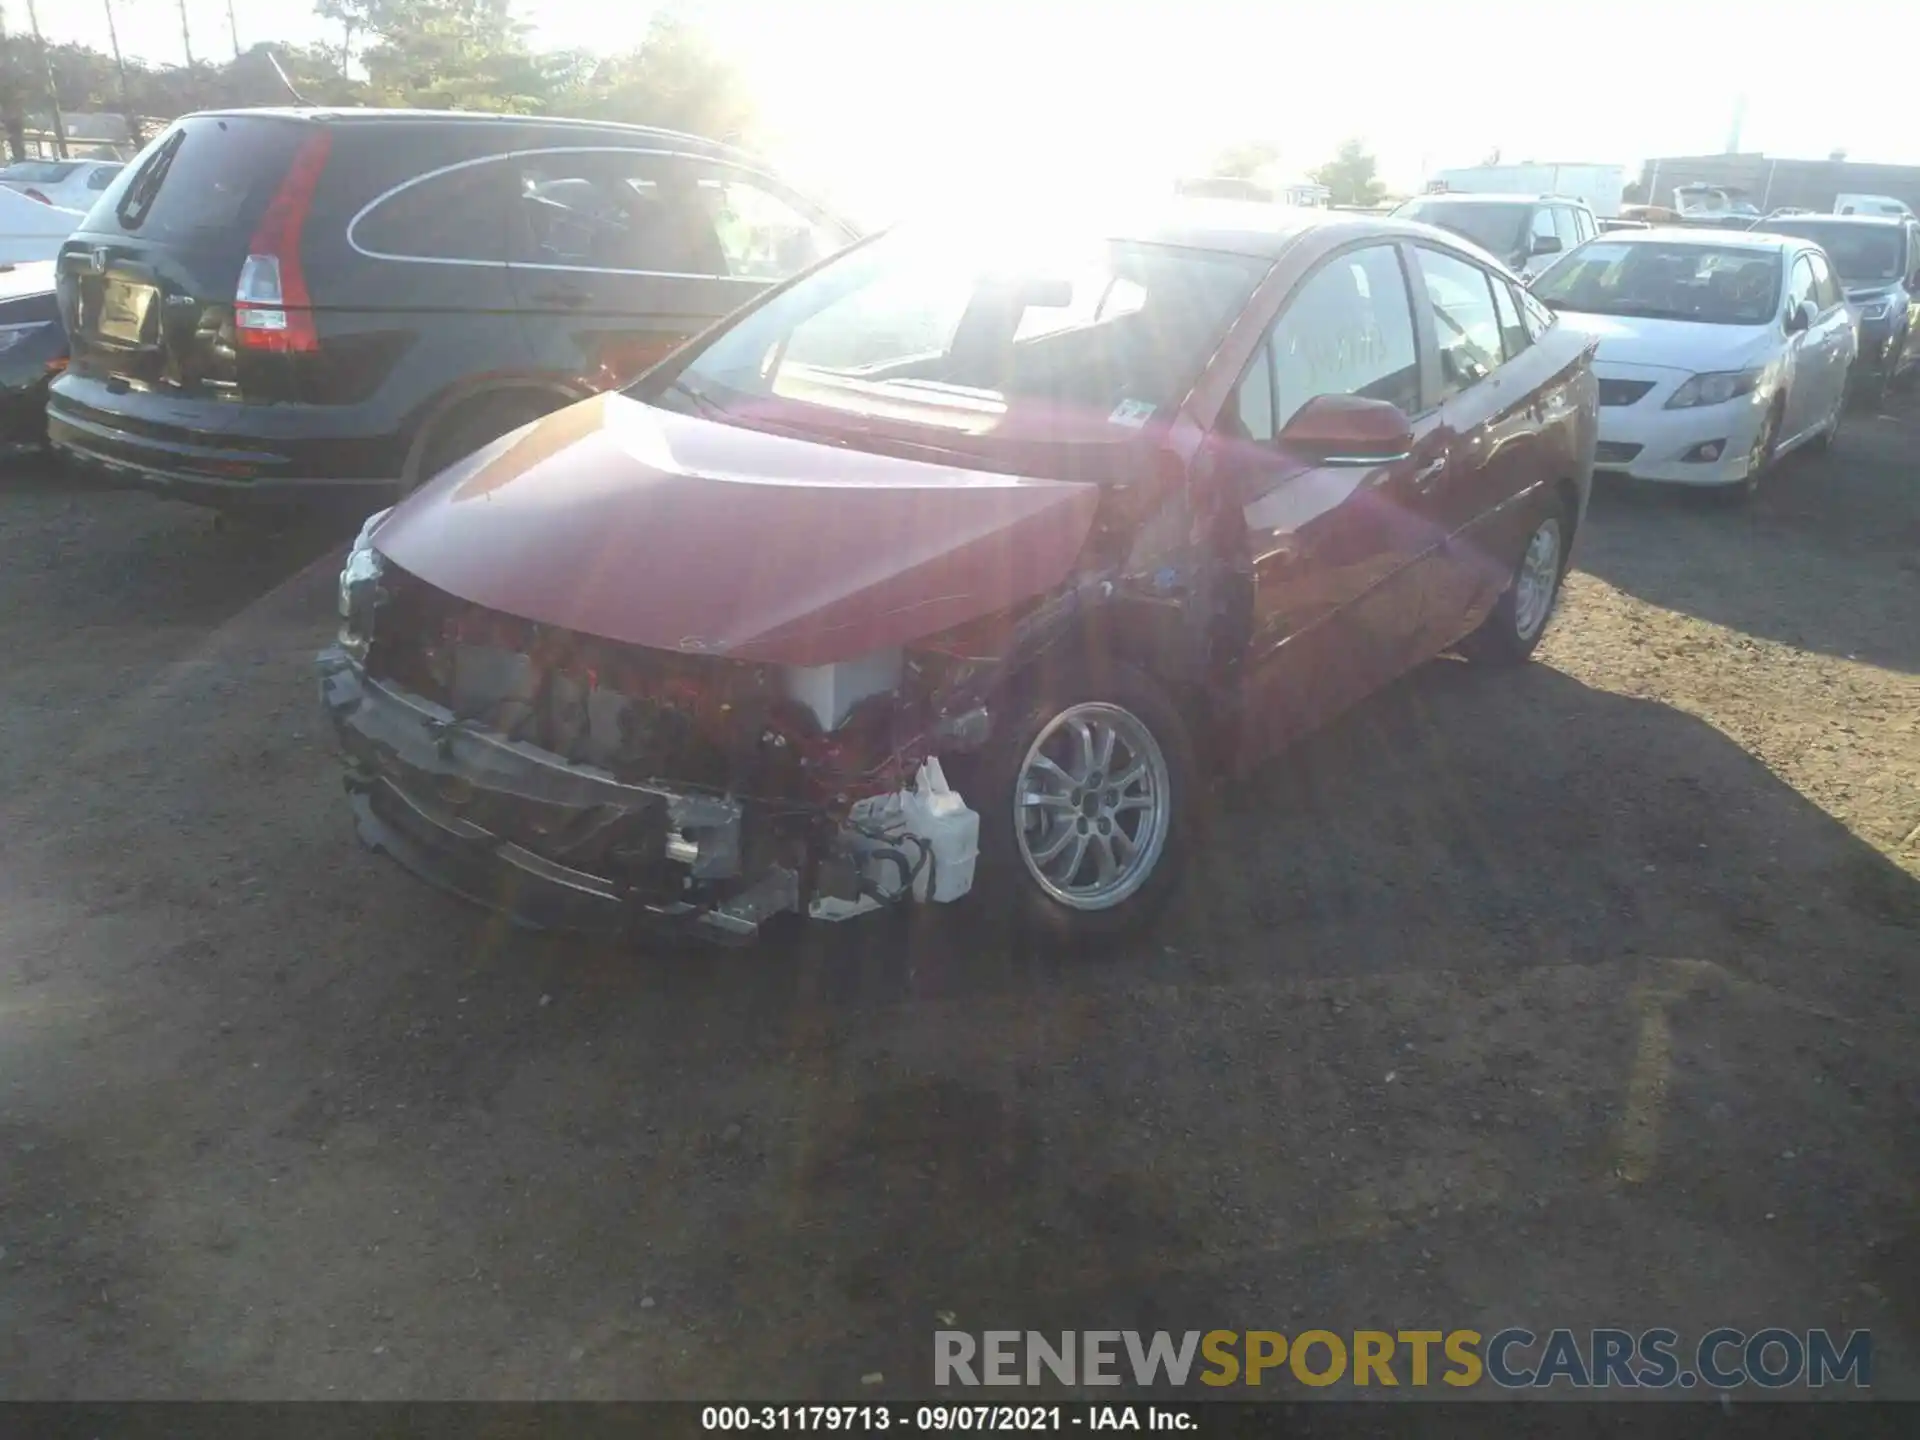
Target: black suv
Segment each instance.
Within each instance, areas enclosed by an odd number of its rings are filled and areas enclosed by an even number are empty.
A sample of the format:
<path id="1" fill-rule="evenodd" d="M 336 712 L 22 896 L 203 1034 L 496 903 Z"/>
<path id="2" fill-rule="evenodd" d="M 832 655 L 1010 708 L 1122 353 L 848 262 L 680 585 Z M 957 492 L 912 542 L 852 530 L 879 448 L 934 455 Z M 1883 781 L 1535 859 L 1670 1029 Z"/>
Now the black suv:
<path id="1" fill-rule="evenodd" d="M 523 117 L 408 111 L 248 110 L 187 116 L 158 138 L 114 181 L 59 253 L 57 290 L 73 356 L 48 397 L 49 440 L 83 471 L 207 504 L 348 497 L 372 506 L 412 487 L 455 459 L 557 407 L 632 379 L 688 336 L 853 238 L 853 232 L 740 152 L 683 134 L 627 126 Z"/>

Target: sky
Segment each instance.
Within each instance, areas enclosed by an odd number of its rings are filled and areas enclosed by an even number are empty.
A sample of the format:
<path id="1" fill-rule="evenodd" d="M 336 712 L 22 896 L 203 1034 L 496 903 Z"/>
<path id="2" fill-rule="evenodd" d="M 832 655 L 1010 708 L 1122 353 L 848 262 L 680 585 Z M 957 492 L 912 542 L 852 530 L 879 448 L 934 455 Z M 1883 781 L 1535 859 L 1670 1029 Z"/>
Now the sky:
<path id="1" fill-rule="evenodd" d="M 1614 0 L 1562 5 L 1549 0 L 1352 0 L 1314 7 L 1248 0 L 711 0 L 674 5 L 737 63 L 757 91 L 773 158 L 856 201 L 913 204 L 1019 174 L 1069 176 L 1092 189 L 1124 185 L 1158 188 L 1236 141 L 1269 141 L 1281 150 L 1281 169 L 1305 173 L 1351 136 L 1367 143 L 1391 187 L 1411 191 L 1434 169 L 1478 164 L 1498 149 L 1503 160 L 1637 164 L 1647 156 L 1724 150 L 1744 93 L 1741 148 L 1784 157 L 1822 157 L 1839 148 L 1858 160 L 1920 161 L 1910 85 L 1791 84 L 1789 67 L 1814 59 L 1760 5 L 1711 0 Z M 538 46 L 620 50 L 639 42 L 655 4 L 590 0 L 521 0 Z M 176 64 L 182 56 L 178 0 L 114 0 L 126 52 Z M 231 0 L 240 41 L 338 39 L 303 0 Z M 1807 33 L 1831 36 L 1839 75 L 1853 73 L 1839 46 L 1885 32 L 1893 11 L 1878 0 L 1825 0 Z M 51 0 L 39 8 L 46 35 L 107 45 L 100 0 Z M 231 55 L 226 0 L 185 0 L 196 56 Z M 5 5 L 10 29 L 25 24 L 24 4 Z"/>

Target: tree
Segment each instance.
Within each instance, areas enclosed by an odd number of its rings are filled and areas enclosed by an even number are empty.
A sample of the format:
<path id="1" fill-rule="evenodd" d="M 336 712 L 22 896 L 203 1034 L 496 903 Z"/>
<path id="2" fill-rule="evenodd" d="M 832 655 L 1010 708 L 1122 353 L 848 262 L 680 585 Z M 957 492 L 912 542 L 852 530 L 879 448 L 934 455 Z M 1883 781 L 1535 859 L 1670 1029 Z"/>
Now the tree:
<path id="1" fill-rule="evenodd" d="M 543 67 L 524 42 L 527 27 L 512 17 L 508 0 L 375 0 L 368 10 L 368 30 L 379 39 L 364 54 L 370 87 L 381 103 L 412 107 L 520 112 L 542 109 L 549 95 Z"/>
<path id="2" fill-rule="evenodd" d="M 1244 142 L 1228 147 L 1216 157 L 1210 173 L 1217 177 L 1253 180 L 1279 160 L 1278 148 L 1265 141 Z"/>
<path id="3" fill-rule="evenodd" d="M 1334 159 L 1313 172 L 1312 179 L 1330 190 L 1332 204 L 1368 206 L 1378 203 L 1384 193 L 1384 187 L 1376 178 L 1376 160 L 1359 139 L 1350 139 L 1342 144 Z"/>
<path id="4" fill-rule="evenodd" d="M 656 15 L 637 50 L 596 63 L 586 56 L 585 73 L 555 96 L 553 108 L 560 113 L 658 126 L 732 142 L 748 140 L 756 123 L 756 109 L 737 71 L 710 47 L 702 34 L 670 16 Z"/>

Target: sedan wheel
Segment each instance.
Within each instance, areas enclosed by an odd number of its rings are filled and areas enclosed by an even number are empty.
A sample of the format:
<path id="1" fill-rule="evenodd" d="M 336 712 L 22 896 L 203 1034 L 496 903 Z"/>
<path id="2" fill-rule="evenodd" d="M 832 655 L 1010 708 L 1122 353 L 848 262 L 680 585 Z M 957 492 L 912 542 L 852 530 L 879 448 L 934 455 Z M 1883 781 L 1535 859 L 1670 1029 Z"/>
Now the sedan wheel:
<path id="1" fill-rule="evenodd" d="M 1749 499 L 1757 493 L 1762 477 L 1772 467 L 1781 411 L 1777 405 L 1770 408 L 1749 454 L 1747 472 L 1743 480 L 1726 487 L 1727 497 L 1737 502 Z"/>
<path id="2" fill-rule="evenodd" d="M 1032 676 L 1023 705 L 1011 702 L 986 749 L 968 762 L 961 792 L 977 794 L 982 834 L 975 888 L 984 918 L 1029 926 L 1071 945 L 1134 930 L 1174 891 L 1193 843 L 1199 808 L 1198 770 L 1185 718 L 1156 679 L 1128 665 L 1093 664 L 1053 676 Z"/>
<path id="3" fill-rule="evenodd" d="M 1529 537 L 1508 586 L 1481 626 L 1460 647 L 1470 659 L 1493 664 L 1517 664 L 1528 659 L 1544 634 L 1558 595 L 1566 558 L 1567 519 L 1558 511 L 1542 519 Z"/>
<path id="4" fill-rule="evenodd" d="M 1047 896 L 1075 910 L 1096 911 L 1119 905 L 1141 888 L 1159 862 L 1170 826 L 1172 796 L 1167 762 L 1158 741 L 1137 716 L 1114 704 L 1090 703 L 1070 706 L 1048 723 L 1030 745 L 1016 787 L 1017 843 L 1028 874 Z"/>
<path id="5" fill-rule="evenodd" d="M 1515 581 L 1514 628 L 1517 637 L 1524 642 L 1536 639 L 1543 628 L 1550 612 L 1559 582 L 1562 544 L 1558 517 L 1550 517 L 1537 528 L 1530 540 Z"/>

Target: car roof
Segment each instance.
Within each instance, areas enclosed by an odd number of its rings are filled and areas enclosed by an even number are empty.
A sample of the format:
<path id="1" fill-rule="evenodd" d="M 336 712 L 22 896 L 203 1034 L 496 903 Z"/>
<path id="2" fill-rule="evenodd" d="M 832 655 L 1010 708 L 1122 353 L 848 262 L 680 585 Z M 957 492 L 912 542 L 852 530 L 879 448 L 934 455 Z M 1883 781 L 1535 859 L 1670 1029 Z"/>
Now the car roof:
<path id="1" fill-rule="evenodd" d="M 1536 204 L 1541 203 L 1586 204 L 1577 197 L 1544 194 L 1481 192 L 1459 192 L 1445 191 L 1408 197 L 1406 204 L 1424 201 L 1476 204 L 1506 203 L 1511 204 Z"/>
<path id="2" fill-rule="evenodd" d="M 1762 221 L 1763 226 L 1777 221 L 1795 224 L 1817 223 L 1844 226 L 1898 226 L 1910 223 L 1910 217 L 1902 215 L 1869 215 L 1863 214 L 1841 215 L 1818 212 L 1770 217 Z"/>
<path id="3" fill-rule="evenodd" d="M 1463 248 L 1459 239 L 1423 225 L 1362 212 L 1326 210 L 1265 202 L 1174 197 L 1116 213 L 1105 226 L 1105 238 L 1227 253 L 1275 261 L 1305 235 L 1325 235 L 1330 243 L 1373 235 L 1433 239 L 1437 233 L 1452 247 Z"/>

